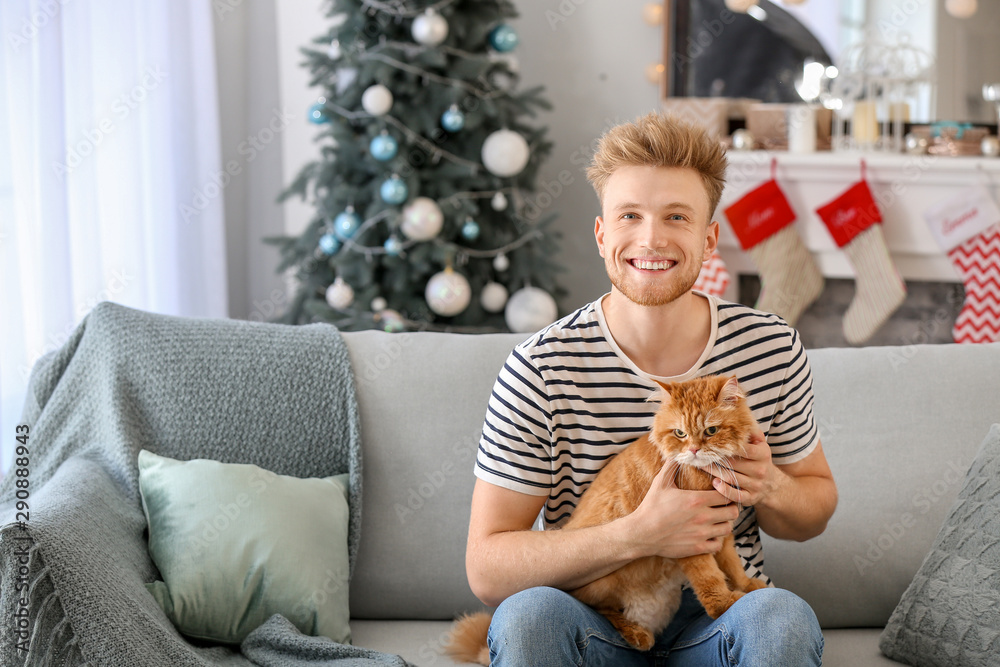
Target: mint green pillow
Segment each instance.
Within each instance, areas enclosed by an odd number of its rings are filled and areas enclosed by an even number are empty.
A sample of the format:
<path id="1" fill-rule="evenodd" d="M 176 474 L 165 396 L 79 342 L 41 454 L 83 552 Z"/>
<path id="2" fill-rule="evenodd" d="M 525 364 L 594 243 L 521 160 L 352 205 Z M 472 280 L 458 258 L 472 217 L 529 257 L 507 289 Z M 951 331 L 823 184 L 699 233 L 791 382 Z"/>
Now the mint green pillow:
<path id="1" fill-rule="evenodd" d="M 141 450 L 138 457 L 140 491 L 149 529 L 149 553 L 164 579 L 146 585 L 173 624 L 186 636 L 235 645 L 274 614 L 281 614 L 305 634 L 349 644 L 348 475 L 304 479 L 280 475 L 250 464 L 230 464 L 207 460 L 178 461 Z"/>

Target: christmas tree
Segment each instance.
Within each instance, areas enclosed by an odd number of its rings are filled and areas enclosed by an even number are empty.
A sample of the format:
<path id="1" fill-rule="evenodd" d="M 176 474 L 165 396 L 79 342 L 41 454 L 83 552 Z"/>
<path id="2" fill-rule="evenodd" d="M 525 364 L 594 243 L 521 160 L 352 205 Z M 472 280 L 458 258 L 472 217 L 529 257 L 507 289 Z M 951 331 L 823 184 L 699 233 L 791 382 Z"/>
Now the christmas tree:
<path id="1" fill-rule="evenodd" d="M 516 16 L 512 3 L 501 0 L 442 0 L 430 3 L 395 0 L 332 0 L 329 9 L 330 29 L 302 51 L 321 95 L 308 113 L 319 131 L 320 159 L 306 165 L 281 198 L 298 195 L 315 205 L 316 214 L 301 236 L 265 239 L 280 246 L 282 258 L 278 271 L 292 273 L 296 293 L 280 321 L 292 323 L 330 322 L 343 329 L 487 331 L 534 331 L 555 320 L 563 290 L 557 283 L 557 234 L 550 230 L 554 215 L 544 214 L 549 195 L 537 202 L 533 188 L 540 163 L 552 151 L 544 130 L 524 121 L 548 106 L 540 87 L 518 93 L 516 49 L 519 36 L 506 21 Z"/>

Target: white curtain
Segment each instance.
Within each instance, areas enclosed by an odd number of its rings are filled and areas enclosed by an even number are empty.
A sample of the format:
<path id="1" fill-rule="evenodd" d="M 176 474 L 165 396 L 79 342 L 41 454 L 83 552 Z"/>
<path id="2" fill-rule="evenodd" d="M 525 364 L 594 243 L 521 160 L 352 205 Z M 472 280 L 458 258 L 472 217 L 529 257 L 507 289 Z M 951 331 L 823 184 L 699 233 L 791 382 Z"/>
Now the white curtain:
<path id="1" fill-rule="evenodd" d="M 8 468 L 30 368 L 42 354 L 60 346 L 83 317 L 101 299 L 164 314 L 203 317 L 227 317 L 222 189 L 228 181 L 221 166 L 211 3 L 200 0 L 3 0 L 0 4 L 0 248 L 0 440 L 3 444 L 2 469 Z"/>

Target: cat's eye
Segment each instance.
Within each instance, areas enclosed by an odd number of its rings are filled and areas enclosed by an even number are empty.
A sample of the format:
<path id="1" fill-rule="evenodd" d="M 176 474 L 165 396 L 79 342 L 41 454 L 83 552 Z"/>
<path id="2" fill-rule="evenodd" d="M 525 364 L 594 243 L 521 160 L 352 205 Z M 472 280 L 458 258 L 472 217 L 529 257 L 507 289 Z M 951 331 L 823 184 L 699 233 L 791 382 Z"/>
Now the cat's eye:
<path id="1" fill-rule="evenodd" d="M 710 426 L 705 429 L 704 433 L 706 436 L 710 436 L 715 435 L 718 431 L 718 427 L 716 426 Z"/>
<path id="2" fill-rule="evenodd" d="M 681 429 L 674 429 L 673 434 L 674 432 L 674 436 L 680 439 L 686 438 L 687 436 L 686 432 L 685 432 Z"/>

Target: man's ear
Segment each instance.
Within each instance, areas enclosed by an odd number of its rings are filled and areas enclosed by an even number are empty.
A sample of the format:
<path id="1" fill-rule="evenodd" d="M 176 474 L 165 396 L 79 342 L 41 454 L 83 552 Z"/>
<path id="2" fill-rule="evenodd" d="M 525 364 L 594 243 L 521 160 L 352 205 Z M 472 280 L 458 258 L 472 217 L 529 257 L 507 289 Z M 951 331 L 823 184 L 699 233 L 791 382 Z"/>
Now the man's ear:
<path id="1" fill-rule="evenodd" d="M 604 244 L 603 240 L 604 234 L 604 222 L 602 216 L 597 216 L 595 222 L 595 237 L 598 247 L 600 256 L 604 259 Z"/>
<path id="2" fill-rule="evenodd" d="M 707 260 L 718 246 L 719 227 L 719 223 L 716 221 L 712 221 L 707 225 L 706 236 L 706 240 L 704 256 Z"/>

